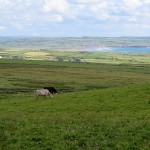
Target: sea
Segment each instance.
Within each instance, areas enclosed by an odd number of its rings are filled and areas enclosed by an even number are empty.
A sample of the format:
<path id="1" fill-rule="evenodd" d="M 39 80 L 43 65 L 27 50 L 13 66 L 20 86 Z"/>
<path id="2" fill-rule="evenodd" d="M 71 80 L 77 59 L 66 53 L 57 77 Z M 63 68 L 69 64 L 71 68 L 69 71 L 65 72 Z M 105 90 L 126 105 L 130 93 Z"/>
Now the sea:
<path id="1" fill-rule="evenodd" d="M 100 48 L 89 50 L 92 52 L 114 52 L 129 53 L 150 53 L 150 47 L 115 47 L 117 48 L 113 47 L 114 48 L 108 47 L 104 47 L 106 48 Z"/>

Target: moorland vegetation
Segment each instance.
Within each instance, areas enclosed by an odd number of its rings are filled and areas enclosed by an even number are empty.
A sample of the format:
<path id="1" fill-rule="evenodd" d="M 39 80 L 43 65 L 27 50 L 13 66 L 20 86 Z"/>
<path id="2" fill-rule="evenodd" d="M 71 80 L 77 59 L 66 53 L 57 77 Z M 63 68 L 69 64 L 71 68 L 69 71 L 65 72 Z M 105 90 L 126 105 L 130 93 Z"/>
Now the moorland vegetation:
<path id="1" fill-rule="evenodd" d="M 44 60 L 11 60 L 1 59 L 0 62 L 0 143 L 0 149 L 5 150 L 26 150 L 33 149 L 45 150 L 56 149 L 63 150 L 82 149 L 101 150 L 108 149 L 112 150 L 142 149 L 149 150 L 150 144 L 150 81 L 150 68 L 149 63 L 97 63 L 81 62 L 77 63 L 64 61 L 65 62 L 60 62 Z M 34 90 L 46 86 L 52 86 L 56 88 L 59 94 L 55 95 L 53 99 L 50 98 L 35 100 Z"/>

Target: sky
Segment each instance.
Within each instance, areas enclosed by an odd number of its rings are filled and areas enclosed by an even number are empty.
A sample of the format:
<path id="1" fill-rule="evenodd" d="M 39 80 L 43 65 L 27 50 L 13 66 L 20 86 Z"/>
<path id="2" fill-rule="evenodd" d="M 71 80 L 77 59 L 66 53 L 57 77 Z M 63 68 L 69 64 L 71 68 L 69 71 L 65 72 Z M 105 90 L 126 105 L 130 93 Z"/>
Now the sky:
<path id="1" fill-rule="evenodd" d="M 150 0 L 0 0 L 0 36 L 27 36 L 50 37 L 73 37 L 90 36 L 107 37 L 130 36 L 150 36 Z"/>

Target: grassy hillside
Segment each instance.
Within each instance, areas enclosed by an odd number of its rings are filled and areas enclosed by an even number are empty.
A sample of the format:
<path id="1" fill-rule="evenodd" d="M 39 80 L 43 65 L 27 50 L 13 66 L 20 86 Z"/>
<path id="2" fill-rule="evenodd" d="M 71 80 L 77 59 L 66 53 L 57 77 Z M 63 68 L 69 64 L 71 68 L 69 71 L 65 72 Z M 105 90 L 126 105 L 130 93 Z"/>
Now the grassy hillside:
<path id="1" fill-rule="evenodd" d="M 1 133 L 1 149 L 48 149 L 124 149 L 149 149 L 150 143 L 149 144 L 150 126 L 150 106 L 149 95 L 150 85 L 139 85 L 137 86 L 129 86 L 122 88 L 114 88 L 88 91 L 79 93 L 79 92 L 55 95 L 53 99 L 49 98 L 45 100 L 42 99 L 38 101 L 35 100 L 32 94 L 10 94 L 1 96 L 0 106 L 1 116 L 0 123 Z"/>
<path id="2" fill-rule="evenodd" d="M 0 149 L 5 150 L 24 150 L 33 149 L 45 150 L 56 149 L 60 150 L 83 149 L 99 150 L 108 149 L 113 150 L 140 149 L 144 149 L 149 150 L 150 144 L 150 92 L 150 86 L 149 65 L 141 65 L 119 64 L 121 65 L 105 64 L 79 63 L 59 62 L 37 61 L 7 60 L 0 60 L 0 138 Z M 51 98 L 35 100 L 33 91 L 36 89 L 47 85 L 56 87 L 60 93 Z"/>

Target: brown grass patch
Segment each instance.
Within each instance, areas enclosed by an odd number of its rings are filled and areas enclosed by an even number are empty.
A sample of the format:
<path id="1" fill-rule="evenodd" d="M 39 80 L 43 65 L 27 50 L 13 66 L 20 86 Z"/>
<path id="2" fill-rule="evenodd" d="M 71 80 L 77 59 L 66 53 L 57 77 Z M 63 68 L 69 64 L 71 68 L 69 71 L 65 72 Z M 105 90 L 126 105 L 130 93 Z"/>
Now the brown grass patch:
<path id="1" fill-rule="evenodd" d="M 44 52 L 29 52 L 25 53 L 25 55 L 32 56 L 32 57 L 37 56 L 45 56 L 49 54 L 50 53 Z"/>

